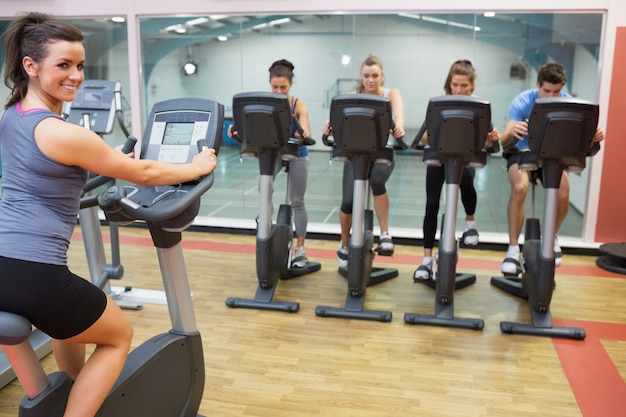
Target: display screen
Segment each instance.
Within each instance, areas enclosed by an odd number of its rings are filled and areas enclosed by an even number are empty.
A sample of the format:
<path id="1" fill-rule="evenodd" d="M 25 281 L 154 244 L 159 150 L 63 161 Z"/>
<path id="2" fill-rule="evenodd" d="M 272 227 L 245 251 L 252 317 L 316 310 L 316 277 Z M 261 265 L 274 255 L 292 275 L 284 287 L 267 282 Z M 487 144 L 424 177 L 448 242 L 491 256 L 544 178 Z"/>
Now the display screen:
<path id="1" fill-rule="evenodd" d="M 84 101 L 87 102 L 100 102 L 104 99 L 103 98 L 102 94 L 90 92 L 85 92 L 84 97 Z"/>
<path id="2" fill-rule="evenodd" d="M 166 124 L 162 143 L 164 145 L 188 145 L 191 143 L 194 126 L 193 122 L 189 123 L 169 122 Z"/>

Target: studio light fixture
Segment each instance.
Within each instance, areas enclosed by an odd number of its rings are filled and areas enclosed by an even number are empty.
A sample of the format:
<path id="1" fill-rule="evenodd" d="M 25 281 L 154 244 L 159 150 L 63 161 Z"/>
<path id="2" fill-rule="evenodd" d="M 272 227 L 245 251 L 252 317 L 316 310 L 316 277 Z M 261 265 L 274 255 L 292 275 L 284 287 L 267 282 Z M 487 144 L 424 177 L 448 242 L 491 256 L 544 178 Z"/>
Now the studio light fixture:
<path id="1" fill-rule="evenodd" d="M 189 60 L 182 67 L 184 75 L 187 76 L 196 75 L 198 70 L 198 65 L 194 62 L 190 60 Z"/>
<path id="2" fill-rule="evenodd" d="M 193 59 L 192 47 L 188 45 L 187 55 L 186 59 L 182 67 L 183 73 L 185 76 L 189 76 L 196 75 L 198 71 L 198 66 L 197 62 Z"/>

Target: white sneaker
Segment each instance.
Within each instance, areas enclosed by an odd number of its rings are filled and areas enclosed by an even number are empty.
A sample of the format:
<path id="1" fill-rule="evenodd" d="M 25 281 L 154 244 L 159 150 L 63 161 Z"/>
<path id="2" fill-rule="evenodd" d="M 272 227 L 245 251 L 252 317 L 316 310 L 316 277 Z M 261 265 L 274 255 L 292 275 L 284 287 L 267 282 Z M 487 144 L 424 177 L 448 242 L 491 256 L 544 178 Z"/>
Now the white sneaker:
<path id="1" fill-rule="evenodd" d="M 302 246 L 298 246 L 300 247 L 295 247 L 294 252 L 294 256 L 292 261 L 292 265 L 297 268 L 304 268 L 308 262 L 308 257 L 307 259 L 305 248 Z"/>
<path id="2" fill-rule="evenodd" d="M 433 279 L 432 264 L 433 263 L 429 263 L 427 264 L 423 264 L 418 267 L 414 272 L 413 277 L 414 282 L 421 282 L 428 281 Z"/>
<path id="3" fill-rule="evenodd" d="M 554 243 L 554 251 L 555 263 L 555 267 L 559 267 L 561 265 L 562 261 L 563 254 L 560 246 L 558 242 L 558 238 L 559 237 L 555 236 Z"/>
<path id="4" fill-rule="evenodd" d="M 348 267 L 348 248 L 343 246 L 340 246 L 340 248 L 337 252 L 337 256 L 339 267 L 339 268 L 343 269 L 347 269 Z"/>
<path id="5" fill-rule="evenodd" d="M 504 275 L 511 276 L 515 276 L 519 275 L 522 271 L 522 269 L 519 255 L 512 257 L 507 254 L 501 265 L 501 271 Z"/>
<path id="6" fill-rule="evenodd" d="M 382 232 L 379 238 L 378 251 L 389 252 L 393 252 L 394 250 L 394 245 L 391 237 L 389 233 L 387 232 Z"/>
<path id="7" fill-rule="evenodd" d="M 479 234 L 476 228 L 472 227 L 473 228 L 467 228 L 467 226 L 462 236 L 462 241 L 465 246 L 476 246 L 479 242 Z"/>

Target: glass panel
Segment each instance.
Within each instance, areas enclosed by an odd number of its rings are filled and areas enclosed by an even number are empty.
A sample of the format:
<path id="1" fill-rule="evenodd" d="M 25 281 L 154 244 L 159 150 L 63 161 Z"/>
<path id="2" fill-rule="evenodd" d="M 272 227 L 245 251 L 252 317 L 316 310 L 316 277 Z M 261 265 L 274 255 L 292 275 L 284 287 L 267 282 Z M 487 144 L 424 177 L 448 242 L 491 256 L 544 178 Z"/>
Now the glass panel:
<path id="1" fill-rule="evenodd" d="M 360 64 L 369 53 L 379 56 L 384 64 L 385 85 L 399 89 L 404 99 L 407 136 L 404 140 L 411 142 L 423 120 L 428 98 L 443 94 L 443 84 L 451 63 L 458 59 L 471 59 L 478 72 L 474 94 L 492 101 L 493 125 L 503 130 L 510 102 L 522 90 L 535 87 L 536 68 L 549 61 L 561 62 L 568 71 L 567 91 L 582 98 L 596 100 L 597 66 L 602 19 L 602 14 L 511 14 L 488 16 L 480 14 L 420 14 L 403 13 L 379 15 L 338 15 L 204 16 L 199 19 L 181 18 L 148 18 L 141 21 L 148 109 L 157 100 L 187 95 L 212 98 L 225 104 L 228 118 L 233 94 L 244 91 L 269 91 L 268 67 L 275 60 L 285 58 L 294 63 L 294 83 L 290 92 L 308 105 L 313 135 L 319 143 L 311 148 L 306 202 L 311 230 L 326 230 L 337 225 L 341 193 L 342 164 L 328 164 L 329 152 L 319 142 L 321 127 L 328 117 L 330 99 L 335 95 L 353 90 L 359 81 Z M 203 215 L 250 220 L 256 217 L 258 165 L 255 159 L 239 162 L 238 147 L 227 138 L 220 160 L 220 172 L 209 203 L 203 203 Z M 392 230 L 420 229 L 425 205 L 424 166 L 419 155 L 407 151 L 396 153 L 396 167 L 387 184 L 391 207 L 390 222 Z M 474 177 L 480 203 L 476 215 L 480 230 L 484 232 L 507 233 L 506 208 L 509 192 L 504 160 L 495 156 Z M 561 230 L 561 234 L 580 237 L 582 229 L 582 210 L 586 196 L 586 173 L 571 176 L 580 186 L 572 186 L 572 208 Z M 274 184 L 274 207 L 285 201 L 286 176 L 279 173 Z M 188 59 L 198 65 L 198 74 L 185 76 L 180 69 Z M 536 211 L 541 214 L 542 194 L 539 188 Z M 460 206 L 459 219 L 465 218 Z"/>
<path id="2" fill-rule="evenodd" d="M 567 92 L 595 102 L 597 92 L 598 62 L 603 14 L 498 14 L 488 17 L 481 14 L 434 14 L 402 13 L 374 15 L 290 15 L 158 17 L 140 19 L 145 117 L 156 102 L 177 97 L 206 97 L 225 104 L 227 119 L 232 117 L 232 95 L 245 91 L 270 91 L 268 69 L 274 60 L 285 58 L 294 63 L 294 83 L 290 92 L 308 105 L 313 137 L 319 142 L 310 151 L 308 188 L 306 195 L 310 231 L 337 231 L 342 165 L 338 163 L 329 164 L 329 151 L 320 142 L 321 127 L 328 118 L 330 100 L 336 94 L 352 91 L 358 83 L 361 61 L 370 54 L 380 57 L 383 63 L 386 86 L 399 89 L 405 102 L 406 142 L 411 142 L 423 120 L 429 98 L 443 94 L 443 86 L 450 64 L 459 58 L 472 61 L 478 72 L 474 94 L 492 102 L 493 124 L 503 131 L 510 102 L 522 90 L 535 87 L 536 69 L 545 62 L 556 61 L 564 65 L 568 73 Z M 203 201 L 199 223 L 213 224 L 221 219 L 229 226 L 253 228 L 258 209 L 258 163 L 256 159 L 240 161 L 237 144 L 226 137 L 214 188 Z M 87 39 L 87 77 L 120 81 L 124 98 L 129 96 L 128 53 L 125 23 L 115 23 L 108 19 L 78 19 L 70 21 L 85 31 Z M 412 237 L 419 236 L 425 205 L 424 165 L 416 152 L 396 152 L 396 167 L 387 184 L 391 204 L 390 221 L 392 231 Z M 496 155 L 490 159 L 486 167 L 476 172 L 475 180 L 479 201 L 476 216 L 480 232 L 507 233 L 506 208 L 509 192 L 503 160 Z M 571 175 L 571 209 L 561 229 L 561 235 L 581 237 L 582 213 L 586 196 L 587 174 Z M 286 175 L 278 174 L 274 186 L 274 208 L 285 201 Z M 197 66 L 197 73 L 185 75 L 182 67 L 189 62 Z M 122 143 L 121 131 L 117 128 L 111 138 L 112 143 Z M 537 210 L 541 215 L 542 189 L 538 187 Z M 0 32 L 9 23 L 0 20 Z M 459 220 L 465 216 L 459 206 Z M 5 98 L 9 92 L 2 86 Z"/>

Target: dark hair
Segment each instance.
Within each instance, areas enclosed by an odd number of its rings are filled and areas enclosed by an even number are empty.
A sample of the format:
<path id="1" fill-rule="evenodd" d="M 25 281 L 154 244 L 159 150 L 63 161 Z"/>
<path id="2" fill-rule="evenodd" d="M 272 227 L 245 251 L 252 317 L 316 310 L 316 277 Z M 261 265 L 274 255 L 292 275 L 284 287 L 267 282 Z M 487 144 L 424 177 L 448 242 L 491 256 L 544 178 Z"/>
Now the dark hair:
<path id="1" fill-rule="evenodd" d="M 48 45 L 59 40 L 74 42 L 83 42 L 84 38 L 79 29 L 48 14 L 36 12 L 29 12 L 15 18 L 4 33 L 6 53 L 4 83 L 11 91 L 10 97 L 6 104 L 5 108 L 17 103 L 25 97 L 28 87 L 29 77 L 23 67 L 23 58 L 28 56 L 38 63 L 48 56 Z"/>
<path id="2" fill-rule="evenodd" d="M 560 84 L 565 84 L 567 80 L 566 72 L 563 66 L 557 63 L 548 63 L 543 65 L 538 69 L 537 80 L 539 86 L 542 86 L 544 82 L 546 82 L 557 85 Z"/>
<path id="3" fill-rule="evenodd" d="M 454 62 L 450 68 L 448 75 L 444 84 L 444 89 L 447 95 L 452 94 L 450 86 L 452 78 L 456 75 L 467 76 L 472 84 L 473 85 L 475 81 L 477 75 L 475 69 L 472 64 L 469 60 L 462 59 Z M 473 87 L 472 90 L 473 93 Z"/>
<path id="4" fill-rule="evenodd" d="M 269 69 L 270 76 L 270 80 L 276 77 L 285 77 L 291 84 L 293 81 L 293 76 L 294 65 L 289 61 L 285 59 L 281 59 L 273 62 Z"/>
<path id="5" fill-rule="evenodd" d="M 370 66 L 377 65 L 381 69 L 381 73 L 383 71 L 383 67 L 382 62 L 379 57 L 369 54 L 362 63 L 360 69 L 361 69 L 366 66 Z M 362 81 L 362 79 L 359 85 L 356 90 L 357 93 L 361 93 L 364 91 L 364 87 Z M 383 85 L 383 81 L 381 81 L 381 86 Z"/>

